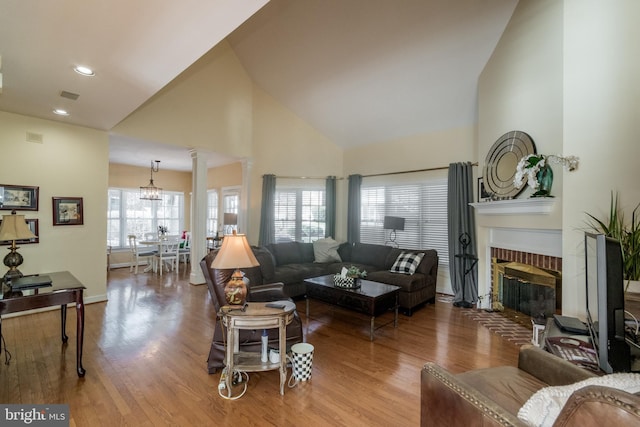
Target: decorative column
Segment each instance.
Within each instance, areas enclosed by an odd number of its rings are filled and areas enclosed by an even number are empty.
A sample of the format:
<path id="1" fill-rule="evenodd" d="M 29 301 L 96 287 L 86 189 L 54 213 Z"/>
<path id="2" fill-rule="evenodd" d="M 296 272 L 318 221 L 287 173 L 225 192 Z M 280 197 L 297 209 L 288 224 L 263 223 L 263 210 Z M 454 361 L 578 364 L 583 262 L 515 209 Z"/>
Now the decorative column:
<path id="1" fill-rule="evenodd" d="M 205 256 L 207 250 L 206 245 L 206 224 L 207 202 L 207 173 L 206 156 L 193 149 L 190 153 L 192 160 L 192 184 L 191 207 L 191 252 L 190 257 L 191 263 L 190 284 L 197 285 L 204 284 L 205 280 L 199 264 L 201 259 Z"/>
<path id="2" fill-rule="evenodd" d="M 239 215 L 239 220 L 238 227 L 241 233 L 246 234 L 248 238 L 250 237 L 249 223 L 250 189 L 251 185 L 250 186 L 251 170 L 253 165 L 253 161 L 249 159 L 244 159 L 241 161 L 242 169 L 242 184 L 240 198 L 240 207 L 241 215 Z"/>

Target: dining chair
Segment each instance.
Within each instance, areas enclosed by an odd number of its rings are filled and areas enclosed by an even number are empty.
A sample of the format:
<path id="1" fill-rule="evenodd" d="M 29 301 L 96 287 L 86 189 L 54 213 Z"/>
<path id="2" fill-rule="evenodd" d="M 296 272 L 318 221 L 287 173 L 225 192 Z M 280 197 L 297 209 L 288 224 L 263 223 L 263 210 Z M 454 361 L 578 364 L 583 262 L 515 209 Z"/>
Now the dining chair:
<path id="1" fill-rule="evenodd" d="M 135 274 L 139 273 L 138 272 L 138 267 L 141 261 L 145 260 L 147 265 L 153 261 L 154 251 L 150 249 L 139 249 L 137 243 L 137 239 L 136 235 L 128 235 L 129 246 L 131 253 L 130 268 L 130 272 L 135 270 Z"/>
<path id="2" fill-rule="evenodd" d="M 191 235 L 190 231 L 185 233 L 185 238 L 181 241 L 179 251 L 179 255 L 181 259 L 185 264 L 189 262 L 189 260 L 191 249 Z"/>
<path id="3" fill-rule="evenodd" d="M 179 245 L 180 241 L 177 239 L 169 239 L 165 240 L 161 240 L 157 251 L 154 256 L 154 265 L 158 267 L 160 276 L 162 276 L 164 268 L 166 267 L 172 271 L 178 271 L 179 251 Z"/>

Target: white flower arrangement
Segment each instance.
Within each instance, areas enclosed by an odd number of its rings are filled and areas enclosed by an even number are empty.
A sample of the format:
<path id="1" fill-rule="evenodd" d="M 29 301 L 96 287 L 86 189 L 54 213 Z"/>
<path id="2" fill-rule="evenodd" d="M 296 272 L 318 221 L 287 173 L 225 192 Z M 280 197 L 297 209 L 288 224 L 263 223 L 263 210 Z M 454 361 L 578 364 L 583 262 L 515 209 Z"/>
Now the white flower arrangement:
<path id="1" fill-rule="evenodd" d="M 532 154 L 522 157 L 517 165 L 516 172 L 513 183 L 516 188 L 521 188 L 525 180 L 525 176 L 528 178 L 526 180 L 529 187 L 536 191 L 539 189 L 540 185 L 537 178 L 539 171 L 550 162 L 561 164 L 569 171 L 574 171 L 578 166 L 579 158 L 575 156 L 569 156 L 565 157 L 553 155 Z"/>

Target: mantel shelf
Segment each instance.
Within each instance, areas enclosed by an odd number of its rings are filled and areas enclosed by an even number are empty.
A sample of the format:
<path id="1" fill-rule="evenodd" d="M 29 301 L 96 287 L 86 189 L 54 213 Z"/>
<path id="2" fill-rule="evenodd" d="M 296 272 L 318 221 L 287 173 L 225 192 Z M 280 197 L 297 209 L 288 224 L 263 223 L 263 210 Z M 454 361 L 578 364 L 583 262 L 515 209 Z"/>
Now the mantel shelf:
<path id="1" fill-rule="evenodd" d="M 536 215 L 549 214 L 552 212 L 556 199 L 549 197 L 538 198 L 516 199 L 470 203 L 475 209 L 477 214 L 482 215 L 511 215 L 532 214 Z"/>

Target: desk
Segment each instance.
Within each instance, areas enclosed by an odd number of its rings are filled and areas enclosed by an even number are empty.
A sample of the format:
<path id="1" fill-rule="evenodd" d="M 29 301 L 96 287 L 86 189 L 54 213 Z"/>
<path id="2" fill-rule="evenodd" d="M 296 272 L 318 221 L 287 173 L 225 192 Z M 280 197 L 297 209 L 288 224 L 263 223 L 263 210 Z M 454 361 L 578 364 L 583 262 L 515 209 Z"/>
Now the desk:
<path id="1" fill-rule="evenodd" d="M 77 347 L 76 351 L 77 373 L 79 377 L 83 377 L 86 371 L 82 365 L 82 357 L 84 322 L 84 313 L 83 292 L 85 288 L 69 271 L 62 272 L 41 273 L 51 278 L 53 286 L 36 289 L 23 290 L 5 294 L 7 288 L 3 285 L 0 291 L 0 334 L 1 332 L 1 316 L 7 314 L 35 309 L 60 305 L 61 309 L 61 332 L 62 342 L 66 343 L 68 339 L 65 331 L 66 327 L 66 316 L 67 304 L 76 303 L 77 323 Z"/>
<path id="2" fill-rule="evenodd" d="M 266 307 L 266 302 L 249 302 L 243 312 L 236 307 L 222 306 L 218 314 L 227 330 L 226 356 L 225 361 L 227 371 L 226 382 L 227 397 L 231 398 L 231 384 L 234 370 L 239 370 L 251 372 L 280 369 L 280 394 L 284 396 L 284 385 L 286 381 L 286 326 L 293 321 L 295 310 L 295 303 L 287 302 L 284 309 Z M 279 328 L 279 345 L 280 359 L 279 363 L 262 362 L 260 352 L 239 352 L 238 347 L 238 330 L 243 329 L 259 330 Z"/>

